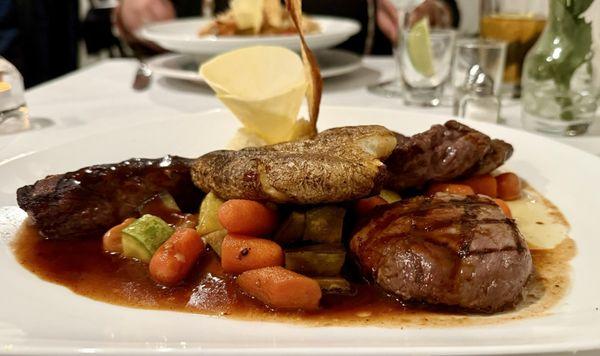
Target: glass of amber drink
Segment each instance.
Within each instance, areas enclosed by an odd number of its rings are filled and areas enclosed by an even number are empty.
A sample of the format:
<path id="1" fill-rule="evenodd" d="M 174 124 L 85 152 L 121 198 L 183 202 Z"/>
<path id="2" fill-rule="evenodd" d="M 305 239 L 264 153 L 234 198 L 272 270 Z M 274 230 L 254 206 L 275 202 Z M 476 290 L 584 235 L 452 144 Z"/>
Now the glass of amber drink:
<path id="1" fill-rule="evenodd" d="M 522 68 L 525 56 L 536 41 L 544 28 L 546 20 L 546 0 L 538 0 L 518 1 L 512 0 L 482 0 L 480 11 L 481 15 L 480 30 L 481 37 L 485 39 L 501 40 L 507 43 L 506 58 L 503 80 L 504 85 L 502 93 L 516 98 L 520 97 L 520 87 Z"/>

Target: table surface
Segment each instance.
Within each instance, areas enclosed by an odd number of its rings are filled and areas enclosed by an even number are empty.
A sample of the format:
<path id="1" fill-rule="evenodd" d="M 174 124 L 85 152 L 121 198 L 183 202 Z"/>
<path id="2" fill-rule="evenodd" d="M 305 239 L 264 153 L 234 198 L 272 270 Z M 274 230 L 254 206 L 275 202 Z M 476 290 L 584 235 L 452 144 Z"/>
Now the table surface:
<path id="1" fill-rule="evenodd" d="M 151 119 L 197 113 L 211 109 L 223 107 L 206 85 L 157 77 L 147 91 L 137 92 L 130 87 L 137 65 L 136 61 L 125 59 L 112 59 L 101 62 L 39 86 L 27 91 L 26 96 L 32 119 L 33 130 L 16 134 L 0 136 L 0 163 L 30 152 L 46 148 L 120 126 L 131 125 Z M 394 64 L 391 57 L 366 57 L 361 69 L 351 74 L 325 80 L 322 105 L 373 107 L 394 109 L 423 110 L 446 117 L 451 118 L 451 108 L 446 106 L 435 108 L 406 108 L 400 99 L 380 97 L 369 92 L 366 87 L 392 77 L 394 73 Z M 600 156 L 600 124 L 596 123 L 587 135 L 571 138 L 557 137 L 558 140 Z M 520 127 L 520 108 L 518 102 L 512 102 L 502 107 L 502 115 L 510 126 Z M 593 355 L 596 351 L 588 351 L 580 355 Z M 365 123 L 372 123 L 374 118 L 365 118 Z"/>
<path id="2" fill-rule="evenodd" d="M 137 64 L 133 59 L 113 59 L 100 62 L 34 88 L 26 92 L 26 100 L 30 110 L 34 130 L 22 133 L 0 136 L 0 162 L 23 153 L 45 148 L 101 131 L 115 128 L 125 124 L 130 125 L 150 119 L 196 113 L 211 109 L 223 107 L 209 87 L 203 84 L 157 77 L 146 91 L 136 92 L 130 87 Z M 370 93 L 366 87 L 390 78 L 394 75 L 394 63 L 391 57 L 364 57 L 362 68 L 350 74 L 325 80 L 322 105 L 352 106 L 403 109 L 415 111 L 421 110 L 451 118 L 452 109 L 448 106 L 429 108 L 405 107 L 400 98 L 386 98 Z M 560 137 L 556 139 L 600 156 L 600 124 L 594 124 L 587 135 L 572 138 Z M 503 102 L 502 115 L 510 126 L 520 127 L 520 109 L 519 102 Z M 373 118 L 365 118 L 365 123 L 372 123 Z"/>

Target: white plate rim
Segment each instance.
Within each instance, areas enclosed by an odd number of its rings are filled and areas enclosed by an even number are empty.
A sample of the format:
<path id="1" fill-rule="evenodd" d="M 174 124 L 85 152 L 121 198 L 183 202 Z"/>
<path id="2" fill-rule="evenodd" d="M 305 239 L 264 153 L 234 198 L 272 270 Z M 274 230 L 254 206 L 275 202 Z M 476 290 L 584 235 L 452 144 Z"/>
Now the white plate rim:
<path id="1" fill-rule="evenodd" d="M 194 23 L 207 20 L 200 17 L 187 17 L 179 19 L 162 21 L 149 23 L 144 25 L 139 32 L 144 38 L 162 40 L 176 40 L 190 42 L 203 42 L 207 41 L 216 42 L 245 42 L 249 41 L 254 42 L 257 40 L 265 40 L 265 42 L 275 41 L 283 39 L 291 39 L 295 41 L 298 39 L 297 34 L 244 36 L 237 35 L 231 36 L 196 36 L 188 35 L 184 36 L 163 34 L 154 32 L 158 28 L 178 22 L 181 23 Z M 350 35 L 356 34 L 360 29 L 359 21 L 349 18 L 319 15 L 311 15 L 311 19 L 317 22 L 329 22 L 340 25 L 348 26 L 347 31 L 341 31 L 334 29 L 333 31 L 307 34 L 304 36 L 307 40 L 312 38 L 319 37 L 323 35 L 337 35 L 350 33 Z"/>
<path id="2" fill-rule="evenodd" d="M 166 62 L 193 56 L 193 55 L 177 53 L 167 53 L 150 58 L 147 62 L 151 70 L 158 75 L 169 78 L 185 80 L 200 83 L 205 83 L 204 79 L 198 71 L 193 72 L 183 69 L 177 69 L 171 68 L 165 65 Z M 320 67 L 321 76 L 326 79 L 344 75 L 351 73 L 361 68 L 363 62 L 361 57 L 351 52 L 337 49 L 319 50 L 315 55 L 319 58 L 319 53 L 331 53 L 334 55 L 342 55 L 355 57 L 353 62 L 346 64 L 338 65 L 331 67 Z"/>
<path id="3" fill-rule="evenodd" d="M 488 348 L 480 346 L 466 347 L 409 347 L 364 348 L 356 347 L 348 348 L 344 347 L 320 348 L 315 349 L 307 348 L 293 348 L 271 349 L 258 348 L 236 349 L 202 349 L 201 344 L 196 348 L 179 349 L 166 345 L 161 349 L 155 347 L 150 349 L 142 347 L 122 348 L 103 347 L 99 349 L 86 349 L 67 347 L 40 348 L 15 345 L 14 349 L 7 349 L 7 345 L 3 345 L 0 337 L 0 347 L 4 346 L 3 352 L 22 354 L 33 354 L 41 352 L 57 354 L 86 352 L 99 352 L 112 354 L 127 353 L 141 353 L 170 351 L 183 354 L 201 352 L 208 354 L 253 354 L 258 353 L 265 354 L 276 354 L 286 351 L 293 354 L 311 354 L 316 352 L 322 354 L 335 354 L 349 352 L 358 352 L 362 354 L 397 353 L 423 354 L 443 352 L 445 354 L 475 354 L 488 353 L 492 354 L 503 353 L 557 352 L 573 350 L 572 346 L 561 343 L 548 343 L 543 346 L 537 345 L 524 345 L 500 347 L 496 346 Z M 450 118 L 445 116 L 441 117 L 437 114 L 426 114 L 404 110 L 398 110 L 323 106 L 323 111 L 342 112 L 346 110 L 352 110 L 372 115 L 381 112 L 416 115 L 442 121 Z M 543 142 L 560 146 L 562 149 L 581 156 L 593 163 L 600 164 L 600 159 L 589 153 L 545 137 L 532 135 Z M 600 338 L 594 341 L 580 342 L 577 346 L 577 350 L 587 350 L 600 348 Z M 224 112 L 226 110 L 210 110 L 203 114 L 195 115 L 210 115 L 216 113 Z M 522 132 L 518 130 L 504 127 L 510 132 Z M 467 120 L 461 120 L 469 124 L 473 124 Z M 480 124 L 486 127 L 493 127 L 495 126 Z"/>
<path id="4" fill-rule="evenodd" d="M 194 24 L 199 29 L 201 25 L 209 20 L 198 17 L 187 17 L 173 20 L 161 21 L 146 24 L 136 32 L 140 38 L 157 43 L 168 49 L 175 51 L 175 47 L 179 48 L 181 53 L 219 53 L 225 50 L 253 45 L 277 45 L 292 48 L 299 48 L 299 38 L 296 34 L 284 35 L 254 36 L 198 36 L 194 33 L 186 34 L 169 34 L 156 31 L 162 28 L 178 25 Z M 335 45 L 340 43 L 359 32 L 362 26 L 356 19 L 330 16 L 314 15 L 312 19 L 320 24 L 324 31 L 305 35 L 306 40 L 313 50 L 323 48 L 320 42 L 334 39 Z M 190 45 L 199 45 L 203 44 L 207 48 L 189 48 Z M 187 48 L 185 51 L 180 48 Z"/>

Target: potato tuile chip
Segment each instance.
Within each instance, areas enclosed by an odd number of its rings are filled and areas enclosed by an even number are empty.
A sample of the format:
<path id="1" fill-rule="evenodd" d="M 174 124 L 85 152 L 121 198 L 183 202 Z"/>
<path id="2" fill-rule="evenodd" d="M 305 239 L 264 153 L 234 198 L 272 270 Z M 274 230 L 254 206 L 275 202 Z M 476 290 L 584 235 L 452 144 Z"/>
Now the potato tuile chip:
<path id="1" fill-rule="evenodd" d="M 302 22 L 302 5 L 301 0 L 285 0 L 286 6 L 293 23 L 297 30 L 301 43 L 301 50 L 302 58 L 308 80 L 308 86 L 306 94 L 307 103 L 309 111 L 309 121 L 314 132 L 313 135 L 317 135 L 317 123 L 322 93 L 323 83 L 319 66 L 313 53 L 307 44 L 304 36 Z"/>
<path id="2" fill-rule="evenodd" d="M 304 39 L 301 2 L 297 0 L 286 0 L 287 9 L 282 7 L 277 0 L 259 0 L 263 7 L 265 17 L 279 18 L 288 11 L 289 17 L 285 20 L 294 26 L 300 38 L 301 46 L 301 58 L 293 52 L 282 47 L 262 46 L 248 47 L 221 54 L 200 66 L 200 73 L 208 85 L 216 92 L 217 96 L 243 124 L 248 132 L 240 132 L 237 139 L 242 145 L 251 144 L 258 141 L 248 136 L 255 133 L 268 144 L 313 137 L 317 134 L 317 123 L 323 84 L 316 58 Z M 303 96 L 307 100 L 308 120 L 298 118 Z M 238 0 L 241 11 L 247 9 L 243 6 L 248 0 Z"/>
<path id="3" fill-rule="evenodd" d="M 247 129 L 260 136 L 269 144 L 286 141 L 294 130 L 302 102 L 308 85 L 304 69 L 303 62 L 298 54 L 286 48 L 270 46 L 253 46 L 239 49 L 222 54 L 204 63 L 200 69 L 200 73 L 207 83 L 215 92 L 217 96 L 240 121 Z"/>
<path id="4" fill-rule="evenodd" d="M 255 34 L 259 32 L 262 26 L 264 13 L 263 12 L 263 0 L 231 0 L 230 5 L 231 11 L 236 24 L 239 30 L 249 30 Z"/>
<path id="5" fill-rule="evenodd" d="M 249 147 L 259 147 L 267 145 L 267 143 L 262 137 L 246 128 L 247 127 L 243 127 L 238 129 L 234 136 L 232 137 L 227 146 L 226 149 L 231 150 L 238 150 Z"/>
<path id="6" fill-rule="evenodd" d="M 282 27 L 283 19 L 283 9 L 279 0 L 264 0 L 264 15 L 267 24 L 275 28 L 279 28 Z"/>

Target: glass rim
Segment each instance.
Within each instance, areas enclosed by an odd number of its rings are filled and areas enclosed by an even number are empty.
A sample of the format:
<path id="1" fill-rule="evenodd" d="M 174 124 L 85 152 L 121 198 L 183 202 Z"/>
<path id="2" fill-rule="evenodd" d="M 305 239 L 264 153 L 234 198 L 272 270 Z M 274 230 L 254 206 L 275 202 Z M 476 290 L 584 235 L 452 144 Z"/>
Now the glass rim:
<path id="1" fill-rule="evenodd" d="M 447 28 L 431 28 L 429 33 L 431 37 L 432 36 L 436 35 L 439 36 L 450 35 L 454 35 L 454 36 L 459 32 L 455 29 Z"/>
<path id="2" fill-rule="evenodd" d="M 435 28 L 433 28 L 429 30 L 429 36 L 430 38 L 435 37 L 443 37 L 452 36 L 456 37 L 456 34 L 459 32 L 455 29 Z M 405 36 L 406 35 L 410 32 L 409 28 L 401 30 Z"/>
<path id="3" fill-rule="evenodd" d="M 464 48 L 471 49 L 475 48 L 494 49 L 502 49 L 507 47 L 507 42 L 505 41 L 494 39 L 481 38 L 462 38 L 456 39 L 455 44 L 456 48 Z"/>

